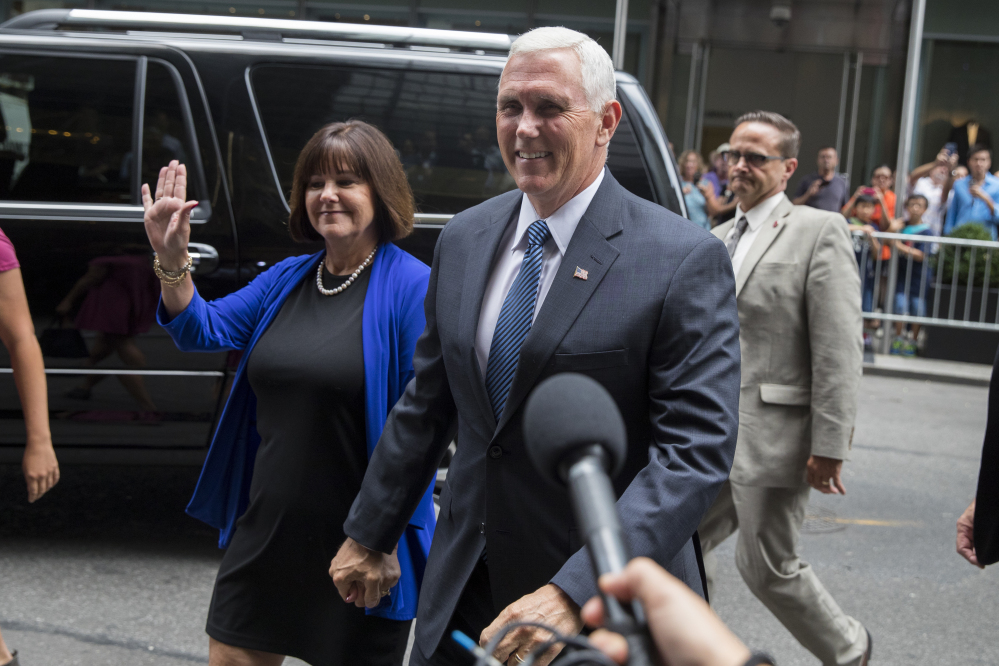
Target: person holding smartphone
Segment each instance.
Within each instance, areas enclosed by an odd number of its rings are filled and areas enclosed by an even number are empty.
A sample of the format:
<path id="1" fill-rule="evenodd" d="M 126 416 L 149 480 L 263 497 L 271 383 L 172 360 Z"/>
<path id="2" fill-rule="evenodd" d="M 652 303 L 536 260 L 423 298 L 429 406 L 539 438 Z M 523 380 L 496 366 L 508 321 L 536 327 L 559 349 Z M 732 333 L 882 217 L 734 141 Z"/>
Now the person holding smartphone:
<path id="1" fill-rule="evenodd" d="M 803 177 L 792 200 L 795 205 L 805 205 L 822 210 L 833 212 L 839 212 L 849 199 L 848 185 L 845 179 L 837 174 L 836 170 L 839 164 L 837 151 L 834 147 L 829 146 L 819 149 L 817 157 L 817 172 Z"/>

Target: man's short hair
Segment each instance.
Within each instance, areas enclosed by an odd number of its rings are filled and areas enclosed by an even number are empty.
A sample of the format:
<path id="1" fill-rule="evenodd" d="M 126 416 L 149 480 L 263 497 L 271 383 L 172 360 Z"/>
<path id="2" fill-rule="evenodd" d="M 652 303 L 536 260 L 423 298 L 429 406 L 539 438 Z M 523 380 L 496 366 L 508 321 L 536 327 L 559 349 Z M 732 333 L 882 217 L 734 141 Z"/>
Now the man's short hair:
<path id="1" fill-rule="evenodd" d="M 607 103 L 616 99 L 616 82 L 613 62 L 605 50 L 592 38 L 582 33 L 563 27 L 541 27 L 526 32 L 514 41 L 510 49 L 510 57 L 543 51 L 563 49 L 572 49 L 579 58 L 584 92 L 589 106 L 596 113 L 602 113 Z"/>
<path id="2" fill-rule="evenodd" d="M 820 148 L 819 148 L 817 152 L 817 154 L 827 150 L 832 150 L 838 154 L 838 153 L 837 149 L 833 146 L 824 146 Z"/>
<path id="3" fill-rule="evenodd" d="M 915 200 L 922 200 L 925 207 L 928 207 L 928 199 L 924 195 L 918 194 L 913 194 L 908 197 L 905 202 L 906 206 L 911 202 Z"/>
<path id="4" fill-rule="evenodd" d="M 872 206 L 878 204 L 876 199 L 873 195 L 863 194 L 856 197 L 855 205 L 868 204 Z"/>
<path id="5" fill-rule="evenodd" d="M 759 110 L 743 114 L 735 121 L 735 127 L 748 122 L 757 122 L 774 126 L 780 133 L 780 140 L 778 146 L 781 156 L 786 159 L 797 158 L 800 146 L 800 132 L 793 122 L 775 112 Z"/>
<path id="6" fill-rule="evenodd" d="M 988 153 L 991 160 L 992 156 L 992 152 L 990 148 L 984 144 L 980 143 L 976 143 L 969 148 L 968 155 L 969 160 L 975 154 L 983 151 Z"/>

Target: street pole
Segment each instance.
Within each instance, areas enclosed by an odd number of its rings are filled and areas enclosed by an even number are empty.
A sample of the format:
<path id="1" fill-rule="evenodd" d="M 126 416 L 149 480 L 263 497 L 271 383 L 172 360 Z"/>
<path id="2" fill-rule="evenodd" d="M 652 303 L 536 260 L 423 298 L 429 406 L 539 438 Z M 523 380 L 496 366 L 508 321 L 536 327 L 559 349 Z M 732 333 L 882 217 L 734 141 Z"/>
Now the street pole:
<path id="1" fill-rule="evenodd" d="M 907 189 L 916 111 L 920 62 L 923 34 L 926 0 L 912 0 L 910 33 L 905 78 L 899 145 L 896 167 L 896 178 L 895 187 L 896 197 L 895 216 L 900 217 L 903 212 Z"/>
<path id="2" fill-rule="evenodd" d="M 627 29 L 628 5 L 628 0 L 617 0 L 616 5 L 615 24 L 612 51 L 612 56 L 613 64 L 616 70 L 624 70 L 625 48 L 625 44 Z"/>

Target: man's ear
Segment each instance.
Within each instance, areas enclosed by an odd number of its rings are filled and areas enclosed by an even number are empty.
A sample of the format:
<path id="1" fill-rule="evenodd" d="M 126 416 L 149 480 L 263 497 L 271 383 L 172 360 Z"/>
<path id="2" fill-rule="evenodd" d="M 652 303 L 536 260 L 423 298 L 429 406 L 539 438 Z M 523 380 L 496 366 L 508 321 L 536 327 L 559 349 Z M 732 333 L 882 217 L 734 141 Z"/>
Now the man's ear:
<path id="1" fill-rule="evenodd" d="M 789 158 L 784 160 L 784 164 L 785 172 L 784 177 L 785 183 L 792 176 L 796 169 L 798 164 L 797 158 Z"/>
<path id="2" fill-rule="evenodd" d="M 622 108 L 620 104 L 617 100 L 612 100 L 605 105 L 604 110 L 600 118 L 600 126 L 597 135 L 596 144 L 599 148 L 607 145 L 614 134 L 622 116 Z"/>

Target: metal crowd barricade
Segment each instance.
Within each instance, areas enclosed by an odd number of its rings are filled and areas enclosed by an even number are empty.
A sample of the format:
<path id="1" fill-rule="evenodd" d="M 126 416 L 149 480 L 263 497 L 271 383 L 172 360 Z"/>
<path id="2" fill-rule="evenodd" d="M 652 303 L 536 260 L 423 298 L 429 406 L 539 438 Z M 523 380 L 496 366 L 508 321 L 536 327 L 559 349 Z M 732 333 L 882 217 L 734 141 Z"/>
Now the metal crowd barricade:
<path id="1" fill-rule="evenodd" d="M 851 229 L 863 290 L 869 286 L 873 291 L 870 310 L 863 313 L 864 320 L 881 321 L 886 328 L 882 337 L 882 352 L 887 352 L 891 344 L 891 332 L 886 326 L 891 322 L 991 331 L 999 331 L 999 242 L 939 237 L 935 236 L 879 232 L 870 234 L 882 244 L 892 246 L 890 258 L 885 262 L 882 251 L 874 252 L 866 232 L 859 229 Z M 921 262 L 914 260 L 911 254 L 901 255 L 896 247 L 896 240 L 922 246 L 929 251 Z M 923 303 L 923 314 L 909 314 L 913 294 Z M 896 292 L 904 295 L 905 311 L 896 313 Z"/>

